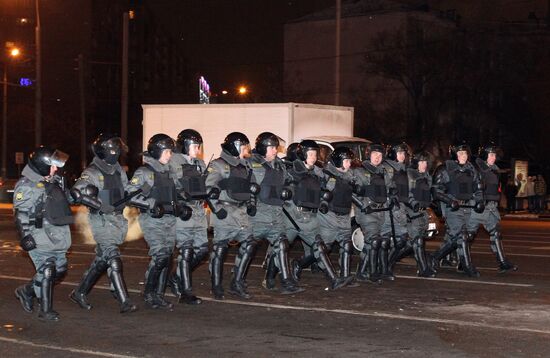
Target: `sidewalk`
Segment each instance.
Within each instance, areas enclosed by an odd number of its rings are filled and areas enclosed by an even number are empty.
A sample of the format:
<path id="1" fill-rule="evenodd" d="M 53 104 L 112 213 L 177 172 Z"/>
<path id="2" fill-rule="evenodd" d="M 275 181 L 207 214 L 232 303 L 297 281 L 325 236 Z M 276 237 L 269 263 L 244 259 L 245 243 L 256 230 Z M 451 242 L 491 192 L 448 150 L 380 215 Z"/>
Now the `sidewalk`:
<path id="1" fill-rule="evenodd" d="M 530 213 L 527 211 L 519 211 L 512 213 L 501 212 L 500 213 L 503 220 L 550 220 L 550 212 L 546 212 L 539 214 Z"/>

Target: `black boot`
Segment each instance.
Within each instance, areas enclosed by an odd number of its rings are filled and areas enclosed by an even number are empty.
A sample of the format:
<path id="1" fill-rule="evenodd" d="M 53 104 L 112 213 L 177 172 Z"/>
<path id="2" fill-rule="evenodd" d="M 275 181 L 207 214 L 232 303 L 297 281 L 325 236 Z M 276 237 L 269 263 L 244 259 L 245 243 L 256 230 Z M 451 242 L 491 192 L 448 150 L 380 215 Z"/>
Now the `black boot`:
<path id="1" fill-rule="evenodd" d="M 389 253 L 391 238 L 383 238 L 381 242 L 380 250 L 379 254 L 380 272 L 381 270 L 380 279 L 387 280 L 391 281 L 395 280 L 393 273 L 389 265 Z"/>
<path id="2" fill-rule="evenodd" d="M 178 263 L 178 273 L 180 277 L 181 293 L 179 300 L 179 303 L 185 302 L 186 304 L 197 305 L 202 303 L 202 300 L 194 295 L 193 296 L 192 289 L 191 268 L 191 264 L 193 257 L 194 252 L 192 247 L 181 248 L 181 259 Z"/>
<path id="3" fill-rule="evenodd" d="M 269 258 L 266 259 L 266 270 L 264 278 L 262 285 L 265 289 L 270 290 L 275 290 L 276 288 L 276 284 L 275 280 L 278 270 L 278 269 L 275 264 L 275 254 L 271 250 Z"/>
<path id="4" fill-rule="evenodd" d="M 32 313 L 34 304 L 34 299 L 36 296 L 34 289 L 33 281 L 31 279 L 31 282 L 23 285 L 16 288 L 15 293 L 16 298 L 20 301 L 21 305 L 25 312 Z"/>
<path id="5" fill-rule="evenodd" d="M 431 257 L 432 261 L 432 268 L 437 271 L 439 267 L 440 261 L 446 256 L 450 254 L 457 249 L 457 245 L 455 240 L 450 239 L 443 242 L 443 243 L 437 251 L 433 253 Z"/>
<path id="6" fill-rule="evenodd" d="M 255 250 L 256 246 L 256 242 L 252 239 L 248 239 L 242 243 L 239 249 L 239 257 L 238 264 L 234 268 L 233 278 L 230 285 L 228 292 L 234 295 L 242 298 L 247 299 L 251 298 L 250 294 L 247 292 L 247 288 L 245 280 L 247 270 L 250 263 L 253 257 Z"/>
<path id="7" fill-rule="evenodd" d="M 322 267 L 329 282 L 329 289 L 334 290 L 344 287 L 352 281 L 353 277 L 341 278 L 337 276 L 331 261 L 327 254 L 327 249 L 323 241 L 319 239 L 313 245 L 314 252 L 317 252 L 317 261 L 320 267 Z"/>
<path id="8" fill-rule="evenodd" d="M 167 302 L 159 299 L 158 291 L 161 285 L 160 283 L 161 275 L 167 269 L 168 261 L 172 258 L 167 256 L 153 258 L 147 270 L 145 279 L 144 290 L 144 301 L 149 307 L 154 309 L 163 308 L 171 309 L 171 307 L 167 306 Z"/>
<path id="9" fill-rule="evenodd" d="M 297 282 L 300 280 L 301 274 L 304 268 L 309 266 L 313 264 L 316 260 L 313 254 L 309 254 L 311 255 L 303 256 L 297 260 L 293 260 L 291 264 L 291 273 L 294 281 Z"/>
<path id="10" fill-rule="evenodd" d="M 212 289 L 212 294 L 216 300 L 224 300 L 224 291 L 222 282 L 223 280 L 223 266 L 228 249 L 227 244 L 214 244 L 213 250 L 211 254 L 210 265 L 210 269 Z"/>
<path id="11" fill-rule="evenodd" d="M 85 272 L 79 284 L 71 293 L 69 297 L 72 301 L 78 304 L 81 308 L 89 310 L 93 307 L 88 301 L 87 296 L 93 286 L 97 281 L 102 274 L 107 270 L 108 266 L 107 262 L 100 260 L 95 259 L 90 266 Z"/>
<path id="12" fill-rule="evenodd" d="M 289 244 L 287 238 L 281 238 L 278 243 L 279 247 L 279 251 L 277 257 L 280 269 L 281 287 L 281 294 L 293 294 L 305 291 L 303 288 L 297 286 L 292 278 L 290 271 L 288 256 Z"/>
<path id="13" fill-rule="evenodd" d="M 137 311 L 138 307 L 130 301 L 129 296 L 125 282 L 123 276 L 123 266 L 120 257 L 115 257 L 109 262 L 110 268 L 108 275 L 112 285 L 114 289 L 115 294 L 120 305 L 120 313 L 124 313 L 133 312 Z"/>
<path id="14" fill-rule="evenodd" d="M 417 275 L 420 277 L 435 277 L 436 273 L 428 264 L 428 262 L 425 251 L 425 245 L 424 238 L 418 237 L 414 239 L 413 249 L 418 268 Z"/>
<path id="15" fill-rule="evenodd" d="M 46 321 L 59 321 L 59 315 L 53 308 L 53 289 L 56 271 L 55 262 L 47 261 L 44 268 L 43 277 L 41 284 L 40 310 L 38 314 L 38 319 Z"/>
<path id="16" fill-rule="evenodd" d="M 378 283 L 382 278 L 379 272 L 379 254 L 382 240 L 378 237 L 372 240 L 372 247 L 369 251 L 369 281 Z"/>
<path id="17" fill-rule="evenodd" d="M 351 260 L 352 244 L 350 240 L 341 243 L 339 255 L 340 277 L 342 279 L 346 279 L 351 278 L 351 280 L 347 286 L 350 287 L 358 287 L 359 285 L 355 280 L 355 278 L 351 275 L 350 268 Z"/>
<path id="18" fill-rule="evenodd" d="M 165 299 L 165 294 L 166 286 L 168 278 L 170 271 L 169 264 L 162 269 L 162 270 L 159 276 L 158 283 L 156 290 L 157 302 L 160 308 L 168 310 L 173 310 L 173 304 Z M 171 256 L 168 260 L 171 261 Z"/>
<path id="19" fill-rule="evenodd" d="M 471 260 L 470 249 L 470 242 L 473 238 L 473 234 L 469 233 L 464 234 L 462 240 L 458 243 L 460 244 L 459 249 L 460 262 L 462 266 L 464 273 L 470 277 L 474 277 L 476 278 L 480 276 L 480 274 L 477 270 L 473 264 Z"/>
<path id="20" fill-rule="evenodd" d="M 402 252 L 405 247 L 407 243 L 405 238 L 403 237 L 396 237 L 395 240 L 395 245 L 391 248 L 389 252 L 388 263 L 390 270 L 394 271 L 393 270 L 394 265 L 398 262 L 399 262 L 402 257 Z"/>
<path id="21" fill-rule="evenodd" d="M 492 234 L 490 238 L 491 244 L 491 249 L 495 255 L 499 266 L 499 273 L 505 273 L 509 271 L 517 271 L 518 267 L 506 259 L 504 254 L 504 250 L 502 244 L 502 239 L 499 231 Z"/>

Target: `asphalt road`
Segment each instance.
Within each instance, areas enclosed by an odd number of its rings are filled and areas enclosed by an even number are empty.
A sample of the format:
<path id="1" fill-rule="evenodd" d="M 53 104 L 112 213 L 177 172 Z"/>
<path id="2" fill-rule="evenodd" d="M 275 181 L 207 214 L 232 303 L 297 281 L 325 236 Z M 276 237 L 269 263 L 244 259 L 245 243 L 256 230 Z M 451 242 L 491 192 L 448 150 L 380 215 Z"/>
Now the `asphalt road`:
<path id="1" fill-rule="evenodd" d="M 397 281 L 332 291 L 326 290 L 323 275 L 304 272 L 302 283 L 307 291 L 289 297 L 266 291 L 260 285 L 263 272 L 260 266 L 266 246 L 261 247 L 249 273 L 248 281 L 253 298 L 247 301 L 227 297 L 223 302 L 210 299 L 207 264 L 200 265 L 194 276 L 194 289 L 205 301 L 200 307 L 177 304 L 172 312 L 150 310 L 143 306 L 140 294 L 145 269 L 148 261 L 144 240 L 136 239 L 126 243 L 122 249 L 126 280 L 133 300 L 141 306 L 139 311 L 129 315 L 119 315 L 117 304 L 109 292 L 106 277 L 101 279 L 88 297 L 95 307 L 90 311 L 81 310 L 67 298 L 93 257 L 93 246 L 79 228 L 74 228 L 69 273 L 64 282 L 55 289 L 55 308 L 61 315 L 61 322 L 45 323 L 37 320 L 36 314 L 26 314 L 12 294 L 14 289 L 34 275 L 31 260 L 17 246 L 15 232 L 9 210 L 0 208 L 0 353 L 2 357 L 93 357 L 247 356 L 256 357 L 277 356 L 332 357 L 336 356 L 477 357 L 546 357 L 550 348 L 550 270 L 548 266 L 550 255 L 550 221 L 505 220 L 502 227 L 508 258 L 521 268 L 518 272 L 502 275 L 497 273 L 495 260 L 490 251 L 487 235 L 482 233 L 476 240 L 472 249 L 474 261 L 481 273 L 480 279 L 471 279 L 450 269 L 442 269 L 436 279 L 421 279 L 416 277 L 413 259 L 406 259 L 396 266 Z M 231 249 L 225 272 L 225 285 L 229 282 L 230 263 L 234 258 L 235 251 Z M 439 245 L 440 239 L 436 238 L 428 243 L 430 252 Z M 300 256 L 301 246 L 295 243 L 291 255 Z"/>

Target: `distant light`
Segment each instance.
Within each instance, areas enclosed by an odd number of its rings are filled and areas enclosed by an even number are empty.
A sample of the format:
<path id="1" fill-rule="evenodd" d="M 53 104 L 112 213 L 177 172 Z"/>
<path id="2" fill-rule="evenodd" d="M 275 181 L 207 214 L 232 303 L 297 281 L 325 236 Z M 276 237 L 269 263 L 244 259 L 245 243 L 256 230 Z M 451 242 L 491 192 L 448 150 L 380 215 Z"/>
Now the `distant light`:
<path id="1" fill-rule="evenodd" d="M 220 93 L 222 93 L 224 95 L 228 94 L 228 91 L 224 90 Z"/>
<path id="2" fill-rule="evenodd" d="M 20 78 L 19 84 L 24 87 L 28 87 L 32 85 L 32 80 L 29 78 Z"/>
<path id="3" fill-rule="evenodd" d="M 29 23 L 29 19 L 27 18 L 19 18 L 18 20 L 19 24 L 24 25 Z"/>
<path id="4" fill-rule="evenodd" d="M 134 19 L 135 15 L 135 14 L 134 10 L 130 10 L 128 14 L 129 14 L 129 19 Z"/>
<path id="5" fill-rule="evenodd" d="M 247 88 L 243 86 L 239 87 L 239 90 L 238 90 L 241 95 L 243 95 L 247 93 Z"/>
<path id="6" fill-rule="evenodd" d="M 20 51 L 19 48 L 14 48 L 10 49 L 10 56 L 15 57 L 19 56 L 20 55 Z"/>

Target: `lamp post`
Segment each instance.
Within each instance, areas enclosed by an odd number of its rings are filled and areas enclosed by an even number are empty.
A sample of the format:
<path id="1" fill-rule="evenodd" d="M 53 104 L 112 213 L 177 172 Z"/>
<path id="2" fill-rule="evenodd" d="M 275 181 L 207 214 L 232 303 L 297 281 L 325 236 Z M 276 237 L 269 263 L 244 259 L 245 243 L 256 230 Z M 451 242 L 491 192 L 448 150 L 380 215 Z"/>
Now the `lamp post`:
<path id="1" fill-rule="evenodd" d="M 35 0 L 36 21 L 35 34 L 36 60 L 36 68 L 35 91 L 35 148 L 42 144 L 42 108 L 41 106 L 42 102 L 41 79 L 42 75 L 41 56 L 41 27 L 39 5 L 39 0 Z"/>
<path id="2" fill-rule="evenodd" d="M 12 47 L 8 49 L 8 57 L 4 63 L 3 78 L 3 102 L 2 125 L 2 153 L 1 178 L 7 178 L 7 124 L 8 88 L 8 80 L 7 76 L 8 68 L 8 63 L 10 59 L 18 57 L 20 54 L 20 49 L 16 47 Z"/>

